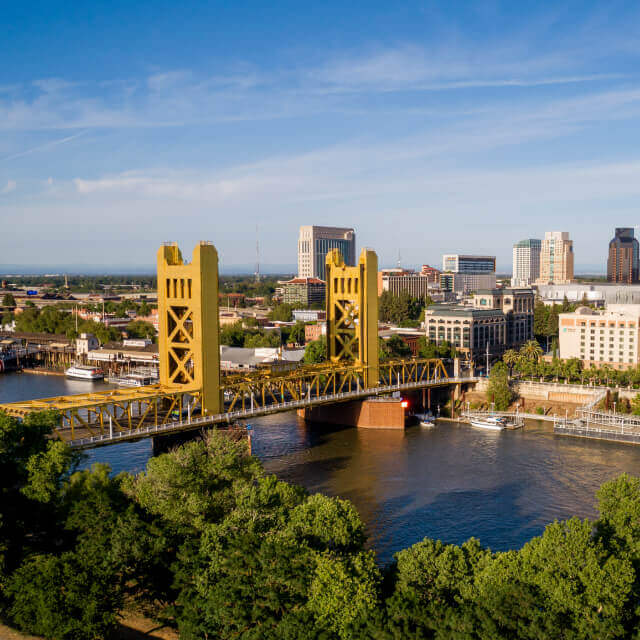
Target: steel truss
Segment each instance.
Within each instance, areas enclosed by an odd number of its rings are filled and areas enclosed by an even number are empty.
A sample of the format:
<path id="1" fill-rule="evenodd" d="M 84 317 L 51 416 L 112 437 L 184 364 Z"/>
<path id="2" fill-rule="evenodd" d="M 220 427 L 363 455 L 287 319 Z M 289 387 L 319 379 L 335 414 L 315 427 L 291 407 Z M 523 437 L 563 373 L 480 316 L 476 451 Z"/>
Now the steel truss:
<path id="1" fill-rule="evenodd" d="M 33 400 L 0 405 L 0 409 L 13 416 L 22 418 L 32 411 L 54 410 L 60 413 L 60 423 L 55 432 L 61 439 L 70 440 L 113 432 L 131 432 L 150 425 L 164 425 L 201 412 L 201 389 L 182 386 L 151 385 L 134 389 L 121 389 L 94 393 Z M 264 408 L 289 402 L 366 390 L 367 367 L 351 363 L 324 363 L 316 365 L 310 365 L 286 372 L 265 369 L 245 374 L 236 374 L 224 377 L 220 387 L 223 398 L 224 413 Z M 441 359 L 412 359 L 387 361 L 378 366 L 379 381 L 375 386 L 388 386 L 412 383 L 426 385 L 447 378 L 448 374 Z"/>

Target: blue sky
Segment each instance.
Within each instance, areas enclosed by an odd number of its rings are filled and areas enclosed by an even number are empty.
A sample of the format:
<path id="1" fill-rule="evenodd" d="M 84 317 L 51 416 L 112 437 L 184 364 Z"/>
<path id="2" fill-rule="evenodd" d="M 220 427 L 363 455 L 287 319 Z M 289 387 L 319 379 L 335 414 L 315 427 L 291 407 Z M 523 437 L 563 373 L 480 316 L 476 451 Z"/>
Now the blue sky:
<path id="1" fill-rule="evenodd" d="M 512 242 L 553 230 L 570 231 L 579 269 L 604 270 L 607 244 L 615 227 L 640 223 L 640 5 L 636 2 L 403 2 L 271 2 L 34 2 L 4 3 L 0 46 L 0 264 L 152 264 L 160 242 L 177 239 L 186 255 L 200 238 L 215 242 L 225 268 L 255 262 L 255 225 L 259 231 L 263 264 L 294 264 L 299 224 L 338 224 L 356 227 L 358 245 L 376 248 L 382 264 L 394 264 L 400 250 L 404 264 L 440 263 L 443 251 L 497 254 L 499 266 L 510 267 Z"/>

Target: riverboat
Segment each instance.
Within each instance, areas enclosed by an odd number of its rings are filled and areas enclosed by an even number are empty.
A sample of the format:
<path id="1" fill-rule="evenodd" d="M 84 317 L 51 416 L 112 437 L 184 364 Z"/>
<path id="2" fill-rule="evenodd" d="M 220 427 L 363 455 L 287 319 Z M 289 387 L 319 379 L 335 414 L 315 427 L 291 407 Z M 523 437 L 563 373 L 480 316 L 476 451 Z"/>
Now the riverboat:
<path id="1" fill-rule="evenodd" d="M 506 427 L 506 421 L 503 417 L 490 416 L 485 418 L 481 418 L 477 417 L 471 418 L 470 422 L 473 427 L 496 431 L 504 430 Z"/>
<path id="2" fill-rule="evenodd" d="M 104 379 L 104 372 L 100 369 L 93 366 L 75 364 L 65 370 L 65 376 L 68 378 L 86 380 L 95 381 Z"/>

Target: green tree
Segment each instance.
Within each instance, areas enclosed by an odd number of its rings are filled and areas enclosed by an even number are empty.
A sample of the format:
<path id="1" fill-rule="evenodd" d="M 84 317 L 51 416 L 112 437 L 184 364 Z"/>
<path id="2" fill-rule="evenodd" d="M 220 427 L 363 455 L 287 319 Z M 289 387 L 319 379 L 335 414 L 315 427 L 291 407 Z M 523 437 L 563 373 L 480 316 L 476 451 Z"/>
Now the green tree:
<path id="1" fill-rule="evenodd" d="M 149 339 L 155 342 L 157 334 L 155 327 L 150 323 L 145 321 L 135 320 L 126 325 L 125 331 L 130 338 Z"/>
<path id="2" fill-rule="evenodd" d="M 509 349 L 504 352 L 503 357 L 503 361 L 509 368 L 509 374 L 512 375 L 514 366 L 519 362 L 521 356 L 515 349 Z"/>
<path id="3" fill-rule="evenodd" d="M 326 361 L 327 357 L 327 344 L 325 335 L 320 337 L 320 338 L 307 344 L 305 350 L 303 361 L 307 364 L 317 364 Z"/>
<path id="4" fill-rule="evenodd" d="M 280 304 L 276 304 L 273 309 L 269 314 L 269 319 L 276 321 L 289 322 L 293 319 L 293 306 L 289 304 L 282 303 Z"/>
<path id="5" fill-rule="evenodd" d="M 305 345 L 305 322 L 298 321 L 291 329 L 288 340 L 299 345 Z"/>
<path id="6" fill-rule="evenodd" d="M 426 303 L 420 298 L 414 298 L 405 292 L 395 295 L 389 291 L 384 291 L 379 299 L 379 320 L 400 326 L 411 327 L 418 326 L 421 314 Z"/>
<path id="7" fill-rule="evenodd" d="M 531 362 L 535 363 L 539 362 L 540 358 L 544 352 L 536 340 L 529 340 L 521 347 L 520 352 L 523 358 L 524 358 Z"/>
<path id="8" fill-rule="evenodd" d="M 391 358 L 409 358 L 412 354 L 411 349 L 407 343 L 398 335 L 392 335 L 389 339 L 385 341 L 389 354 Z"/>
<path id="9" fill-rule="evenodd" d="M 3 297 L 2 302 L 2 306 L 8 308 L 15 308 L 17 305 L 15 298 L 12 293 L 6 293 Z"/>
<path id="10" fill-rule="evenodd" d="M 235 322 L 237 323 L 225 325 L 220 328 L 220 343 L 224 345 L 235 347 L 243 347 L 245 340 L 245 333 L 241 321 Z"/>
<path id="11" fill-rule="evenodd" d="M 495 409 L 499 411 L 505 411 L 509 406 L 513 399 L 514 395 L 509 385 L 509 379 L 506 365 L 501 362 L 497 362 L 491 369 L 489 377 L 489 381 L 487 395 L 495 405 Z"/>

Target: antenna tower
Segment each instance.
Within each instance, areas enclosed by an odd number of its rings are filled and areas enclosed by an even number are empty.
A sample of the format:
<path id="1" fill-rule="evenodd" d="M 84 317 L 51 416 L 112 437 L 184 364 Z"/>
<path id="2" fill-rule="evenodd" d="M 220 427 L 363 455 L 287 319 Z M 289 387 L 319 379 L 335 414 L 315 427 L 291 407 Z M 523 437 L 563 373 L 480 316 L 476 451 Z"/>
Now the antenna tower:
<path id="1" fill-rule="evenodd" d="M 260 280 L 260 265 L 259 242 L 259 232 L 258 225 L 256 225 L 256 252 L 255 275 L 255 280 L 257 284 Z"/>

